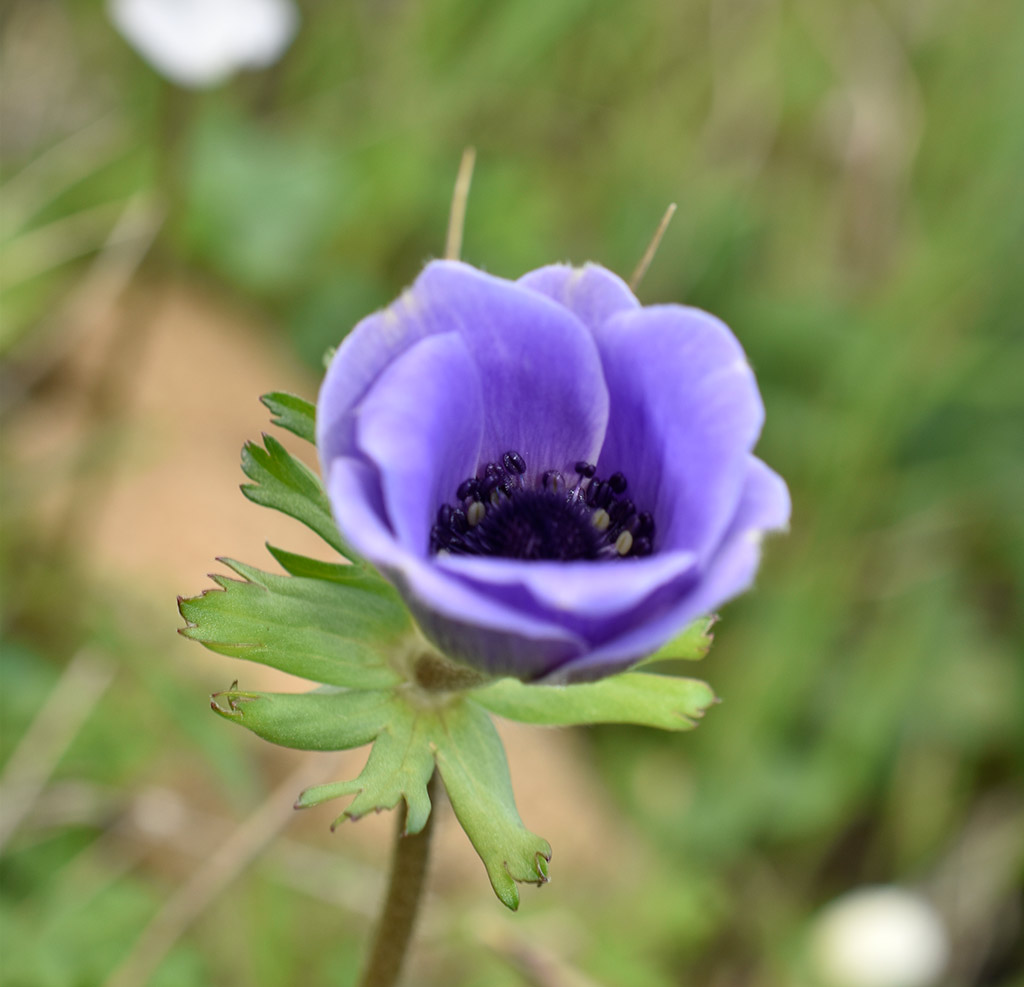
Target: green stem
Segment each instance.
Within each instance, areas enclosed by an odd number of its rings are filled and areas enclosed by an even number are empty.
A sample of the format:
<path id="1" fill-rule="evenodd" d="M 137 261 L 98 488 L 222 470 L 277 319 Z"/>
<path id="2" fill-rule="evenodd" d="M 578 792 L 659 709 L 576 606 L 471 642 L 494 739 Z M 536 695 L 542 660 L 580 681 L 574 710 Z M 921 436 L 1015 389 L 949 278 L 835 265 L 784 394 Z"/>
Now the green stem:
<path id="1" fill-rule="evenodd" d="M 399 806 L 394 855 L 387 893 L 375 933 L 368 961 L 358 987 L 393 987 L 397 983 L 413 931 L 427 871 L 431 836 L 437 809 L 438 777 L 436 770 L 427 788 L 433 808 L 424 827 L 418 834 L 403 835 L 406 823 L 406 807 L 403 800 Z"/>

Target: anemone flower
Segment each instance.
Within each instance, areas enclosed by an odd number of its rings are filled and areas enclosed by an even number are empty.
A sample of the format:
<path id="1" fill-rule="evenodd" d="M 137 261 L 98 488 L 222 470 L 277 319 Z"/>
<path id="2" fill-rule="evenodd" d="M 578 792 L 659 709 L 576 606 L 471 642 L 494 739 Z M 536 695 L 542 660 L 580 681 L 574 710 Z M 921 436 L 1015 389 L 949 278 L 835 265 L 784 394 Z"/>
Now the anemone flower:
<path id="1" fill-rule="evenodd" d="M 263 68 L 275 62 L 289 45 L 298 26 L 298 12 L 291 0 L 107 0 L 110 17 L 119 32 L 158 72 L 179 85 L 191 88 L 203 88 L 217 85 L 242 68 Z"/>
<path id="2" fill-rule="evenodd" d="M 735 335 L 718 319 L 698 309 L 676 305 L 641 306 L 624 282 L 601 266 L 548 266 L 511 282 L 452 261 L 435 261 L 393 305 L 363 320 L 338 348 L 322 386 L 317 411 L 317 442 L 327 489 L 338 526 L 354 547 L 394 582 L 426 636 L 446 655 L 485 674 L 548 682 L 586 681 L 618 672 L 657 650 L 692 621 L 749 587 L 757 570 L 762 533 L 786 527 L 790 510 L 789 492 L 780 477 L 752 454 L 765 414 L 754 376 Z"/>

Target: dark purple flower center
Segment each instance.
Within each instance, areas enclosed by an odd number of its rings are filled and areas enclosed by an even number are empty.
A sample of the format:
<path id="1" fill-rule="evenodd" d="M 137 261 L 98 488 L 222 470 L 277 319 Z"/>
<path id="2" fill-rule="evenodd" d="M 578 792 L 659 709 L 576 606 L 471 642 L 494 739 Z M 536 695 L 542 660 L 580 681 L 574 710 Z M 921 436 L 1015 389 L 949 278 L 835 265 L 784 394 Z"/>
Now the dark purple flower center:
<path id="1" fill-rule="evenodd" d="M 527 465 L 521 454 L 509 450 L 499 462 L 488 463 L 478 475 L 467 479 L 458 486 L 455 504 L 442 504 L 430 533 L 430 551 L 455 554 L 558 561 L 610 559 L 647 556 L 652 552 L 655 526 L 650 512 L 638 512 L 632 501 L 624 495 L 629 484 L 622 473 L 612 474 L 606 481 L 596 476 L 595 465 L 580 461 L 575 466 L 575 479 L 571 485 L 563 474 L 554 470 L 545 471 L 533 484 L 526 479 Z"/>

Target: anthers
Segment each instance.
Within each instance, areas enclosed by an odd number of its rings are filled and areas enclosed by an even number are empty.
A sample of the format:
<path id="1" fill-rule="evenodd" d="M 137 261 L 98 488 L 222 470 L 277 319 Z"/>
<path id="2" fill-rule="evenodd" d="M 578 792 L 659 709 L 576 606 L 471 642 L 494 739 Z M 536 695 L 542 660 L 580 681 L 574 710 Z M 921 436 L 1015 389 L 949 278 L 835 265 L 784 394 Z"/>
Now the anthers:
<path id="1" fill-rule="evenodd" d="M 440 505 L 430 536 L 430 550 L 435 553 L 543 560 L 593 560 L 644 557 L 653 551 L 655 524 L 651 513 L 639 510 L 626 495 L 628 480 L 620 471 L 604 479 L 597 476 L 596 465 L 582 460 L 574 464 L 575 480 L 554 469 L 537 472 L 531 482 L 524 456 L 510 449 L 496 462 L 488 462 L 476 475 L 461 482 L 456 491 L 455 502 Z"/>

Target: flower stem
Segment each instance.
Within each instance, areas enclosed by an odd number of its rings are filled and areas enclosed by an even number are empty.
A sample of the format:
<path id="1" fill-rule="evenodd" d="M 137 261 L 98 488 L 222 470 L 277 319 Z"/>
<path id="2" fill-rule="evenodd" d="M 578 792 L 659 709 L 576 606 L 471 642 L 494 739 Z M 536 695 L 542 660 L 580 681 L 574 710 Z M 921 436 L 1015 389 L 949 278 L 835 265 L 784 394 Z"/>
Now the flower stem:
<path id="1" fill-rule="evenodd" d="M 436 770 L 428 786 L 432 810 L 424 827 L 419 833 L 404 835 L 407 811 L 404 800 L 400 803 L 397 824 L 394 854 L 387 893 L 374 936 L 369 958 L 358 987 L 395 987 L 411 938 L 426 877 L 431 837 L 436 811 L 436 798 L 438 791 L 438 777 Z"/>

